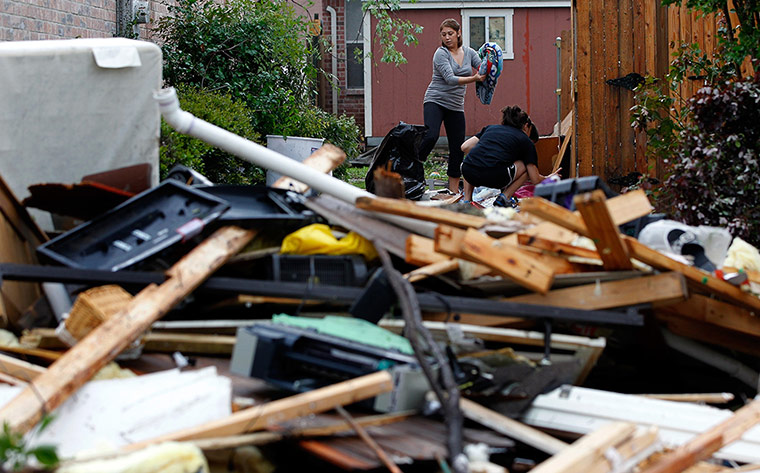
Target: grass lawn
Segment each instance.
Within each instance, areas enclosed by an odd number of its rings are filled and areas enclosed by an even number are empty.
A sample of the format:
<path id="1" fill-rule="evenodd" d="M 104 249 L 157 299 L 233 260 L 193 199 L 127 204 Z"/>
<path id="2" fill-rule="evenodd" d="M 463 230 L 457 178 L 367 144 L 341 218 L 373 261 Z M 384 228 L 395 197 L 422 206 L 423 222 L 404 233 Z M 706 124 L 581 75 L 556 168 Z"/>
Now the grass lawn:
<path id="1" fill-rule="evenodd" d="M 447 179 L 446 172 L 448 163 L 446 158 L 435 155 L 431 155 L 424 164 L 425 176 L 426 179 L 436 179 L 446 181 Z M 357 167 L 347 166 L 336 176 L 342 180 L 362 189 L 365 189 L 365 177 L 369 169 L 368 166 Z"/>

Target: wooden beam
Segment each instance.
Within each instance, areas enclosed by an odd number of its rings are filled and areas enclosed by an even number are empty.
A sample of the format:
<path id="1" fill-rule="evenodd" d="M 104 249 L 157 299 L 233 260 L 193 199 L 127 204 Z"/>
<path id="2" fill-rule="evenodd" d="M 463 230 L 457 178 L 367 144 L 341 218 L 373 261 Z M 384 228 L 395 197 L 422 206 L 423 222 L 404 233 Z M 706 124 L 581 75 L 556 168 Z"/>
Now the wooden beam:
<path id="1" fill-rule="evenodd" d="M 669 330 L 675 334 L 703 342 L 707 344 L 720 346 L 757 357 L 760 357 L 760 347 L 757 342 L 757 337 L 748 335 L 691 319 L 675 315 L 671 313 L 656 309 L 655 313 L 657 320 L 665 325 Z"/>
<path id="2" fill-rule="evenodd" d="M 435 240 L 414 234 L 410 234 L 406 239 L 406 253 L 405 262 L 418 266 L 424 266 L 443 261 L 450 260 L 450 256 L 435 251 Z"/>
<path id="3" fill-rule="evenodd" d="M 723 392 L 721 393 L 700 393 L 666 394 L 639 394 L 639 396 L 648 398 L 679 402 L 709 403 L 714 404 L 722 404 L 732 401 L 736 397 L 731 393 Z"/>
<path id="4" fill-rule="evenodd" d="M 458 270 L 459 266 L 459 262 L 454 259 L 447 259 L 418 268 L 405 274 L 404 277 L 411 283 L 417 282 L 431 276 L 434 276 Z"/>
<path id="5" fill-rule="evenodd" d="M 524 246 L 528 246 L 557 254 L 561 256 L 574 256 L 592 259 L 600 259 L 599 254 L 594 250 L 573 245 L 549 239 L 536 235 L 518 234 L 518 243 Z"/>
<path id="6" fill-rule="evenodd" d="M 760 400 L 753 400 L 738 410 L 731 416 L 719 424 L 704 432 L 678 447 L 673 451 L 664 455 L 644 469 L 640 473 L 673 473 L 680 472 L 701 460 L 707 459 L 714 453 L 729 444 L 737 440 L 748 430 L 760 422 Z"/>
<path id="7" fill-rule="evenodd" d="M 669 312 L 687 318 L 703 322 L 750 335 L 760 337 L 760 319 L 751 312 L 740 307 L 698 294 L 692 294 L 689 298 L 682 302 L 661 307 L 657 305 L 658 310 Z"/>
<path id="8" fill-rule="evenodd" d="M 126 348 L 158 319 L 189 294 L 230 257 L 244 247 L 253 237 L 255 232 L 233 227 L 223 227 L 185 256 L 167 271 L 168 280 L 160 286 L 151 285 L 134 297 L 125 310 L 101 324 L 34 380 L 32 384 L 13 399 L 0 410 L 0 419 L 8 423 L 13 430 L 26 433 L 40 420 L 45 412 L 51 412 L 87 381 L 101 368 Z"/>
<path id="9" fill-rule="evenodd" d="M 502 299 L 506 301 L 549 306 L 573 308 L 591 310 L 600 310 L 649 303 L 671 304 L 685 300 L 689 295 L 684 277 L 676 272 L 669 272 L 660 274 L 622 280 L 605 282 L 552 290 L 545 294 L 529 294 Z"/>
<path id="10" fill-rule="evenodd" d="M 0 372 L 22 380 L 28 382 L 32 380 L 46 371 L 46 368 L 6 355 L 0 354 Z"/>
<path id="11" fill-rule="evenodd" d="M 462 250 L 463 242 L 466 232 L 462 229 L 445 225 L 440 225 L 435 229 L 434 242 L 434 250 L 440 253 L 453 257 L 469 261 L 473 264 L 465 265 L 460 262 L 459 268 L 464 279 L 473 279 L 488 274 L 495 274 L 494 270 L 488 266 L 480 264 L 476 261 L 466 255 Z"/>
<path id="12" fill-rule="evenodd" d="M 317 171 L 328 174 L 342 164 L 346 157 L 345 152 L 338 147 L 328 143 L 323 145 L 303 161 L 303 164 Z M 282 189 L 293 190 L 297 192 L 303 193 L 309 189 L 309 186 L 301 182 L 286 176 L 281 176 L 271 187 Z"/>
<path id="13" fill-rule="evenodd" d="M 468 229 L 462 242 L 462 251 L 468 258 L 493 269 L 527 288 L 540 293 L 546 293 L 552 285 L 554 274 L 550 268 L 538 262 L 530 254 L 526 254 L 516 246 L 505 244 L 480 233 L 474 229 Z"/>
<path id="14" fill-rule="evenodd" d="M 603 190 L 596 190 L 592 192 L 576 195 L 573 200 L 581 215 L 592 239 L 602 260 L 604 269 L 609 271 L 616 270 L 629 270 L 633 269 L 627 247 L 622 241 L 617 227 L 614 223 L 605 203 L 606 199 Z"/>
<path id="15" fill-rule="evenodd" d="M 129 445 L 126 449 L 133 450 L 161 442 L 188 440 L 233 435 L 265 429 L 269 424 L 327 411 L 333 409 L 337 406 L 349 404 L 393 390 L 393 382 L 390 373 L 386 371 L 380 371 L 349 380 L 238 411 L 225 418 L 181 430 L 150 440 Z"/>
<path id="16" fill-rule="evenodd" d="M 695 283 L 705 290 L 755 311 L 760 310 L 760 299 L 752 294 L 745 292 L 740 288 L 729 283 L 695 267 L 676 261 L 628 236 L 622 236 L 628 246 L 630 254 L 635 258 L 658 269 L 682 272 L 686 278 Z"/>
<path id="17" fill-rule="evenodd" d="M 611 422 L 582 437 L 567 448 L 541 463 L 532 469 L 532 473 L 586 473 L 598 462 L 604 458 L 604 453 L 610 448 L 624 441 L 633 435 L 637 428 L 634 424 L 623 422 Z"/>
<path id="18" fill-rule="evenodd" d="M 660 448 L 658 441 L 658 428 L 654 425 L 645 430 L 635 432 L 631 437 L 612 447 L 620 460 L 628 461 L 633 458 L 643 453 L 656 451 Z M 583 473 L 607 473 L 615 471 L 617 465 L 612 464 L 608 456 L 604 455 L 587 470 Z"/>
<path id="19" fill-rule="evenodd" d="M 560 440 L 532 427 L 526 425 L 485 407 L 466 398 L 460 398 L 460 407 L 464 416 L 508 437 L 517 440 L 537 449 L 549 454 L 554 455 L 566 449 L 569 445 Z"/>
<path id="20" fill-rule="evenodd" d="M 359 197 L 356 202 L 356 206 L 361 209 L 387 213 L 443 224 L 464 228 L 472 227 L 479 228 L 488 221 L 485 217 L 467 214 L 434 207 L 424 206 L 418 205 L 412 201 L 399 199 L 391 199 L 379 197 Z"/>

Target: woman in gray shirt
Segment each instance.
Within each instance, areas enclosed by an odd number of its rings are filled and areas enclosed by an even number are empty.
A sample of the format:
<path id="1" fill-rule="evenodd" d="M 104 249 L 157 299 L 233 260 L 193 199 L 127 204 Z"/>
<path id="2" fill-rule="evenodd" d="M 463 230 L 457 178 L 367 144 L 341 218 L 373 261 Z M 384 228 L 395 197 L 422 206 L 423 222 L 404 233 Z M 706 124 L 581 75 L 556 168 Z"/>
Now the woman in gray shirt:
<path id="1" fill-rule="evenodd" d="M 447 172 L 449 189 L 455 194 L 459 192 L 459 185 L 463 155 L 461 148 L 465 135 L 464 97 L 466 90 L 466 84 L 484 80 L 485 76 L 477 73 L 481 60 L 477 52 L 471 48 L 462 47 L 461 28 L 458 22 L 452 18 L 443 21 L 440 27 L 442 46 L 437 49 L 433 58 L 433 75 L 424 97 L 424 123 L 428 128 L 427 133 L 420 146 L 419 159 L 424 161 L 435 146 L 440 134 L 441 123 L 445 126 L 449 147 L 449 160 Z"/>

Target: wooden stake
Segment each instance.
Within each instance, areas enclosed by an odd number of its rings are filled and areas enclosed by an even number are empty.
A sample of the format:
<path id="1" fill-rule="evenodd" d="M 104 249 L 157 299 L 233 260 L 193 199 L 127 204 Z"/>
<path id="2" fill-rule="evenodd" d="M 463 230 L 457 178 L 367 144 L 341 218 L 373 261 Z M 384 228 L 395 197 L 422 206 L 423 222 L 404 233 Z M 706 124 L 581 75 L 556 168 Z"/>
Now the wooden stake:
<path id="1" fill-rule="evenodd" d="M 566 443 L 540 431 L 503 415 L 465 398 L 460 398 L 460 407 L 464 416 L 469 419 L 473 420 L 495 431 L 545 452 L 554 455 L 562 451 L 568 447 Z"/>
<path id="2" fill-rule="evenodd" d="M 315 170 L 326 174 L 337 168 L 346 158 L 345 152 L 336 146 L 329 144 L 325 144 L 304 160 L 303 164 L 310 167 Z M 291 190 L 302 193 L 309 189 L 309 186 L 301 182 L 286 176 L 281 176 L 271 187 L 282 189 Z"/>
<path id="3" fill-rule="evenodd" d="M 135 296 L 126 309 L 97 327 L 40 375 L 24 390 L 0 410 L 0 418 L 14 430 L 21 433 L 29 431 L 42 417 L 44 413 L 53 411 L 95 374 L 101 368 L 126 348 L 157 320 L 190 293 L 231 256 L 236 253 L 254 236 L 254 232 L 234 227 L 224 227 L 194 249 L 167 271 L 169 279 L 160 286 L 151 285 Z"/>
<path id="4" fill-rule="evenodd" d="M 461 228 L 473 227 L 478 228 L 485 224 L 487 221 L 485 217 L 477 216 L 434 207 L 425 206 L 421 206 L 409 200 L 391 199 L 376 197 L 359 197 L 356 202 L 356 206 L 361 209 L 381 212 L 449 225 Z"/>
<path id="5" fill-rule="evenodd" d="M 139 449 L 152 444 L 168 441 L 179 441 L 241 434 L 266 428 L 272 424 L 299 417 L 331 410 L 337 406 L 350 404 L 393 390 L 392 376 L 386 371 L 379 371 L 374 373 L 267 403 L 238 411 L 225 418 L 164 435 L 154 439 L 133 444 L 125 448 L 132 450 Z"/>
<path id="6" fill-rule="evenodd" d="M 686 443 L 680 446 L 670 453 L 664 455 L 657 461 L 640 473 L 673 473 L 680 472 L 700 461 L 708 458 L 723 447 L 739 439 L 748 430 L 760 422 L 760 400 L 754 400 L 738 410 L 730 417 L 711 429 L 698 435 Z"/>
<path id="7" fill-rule="evenodd" d="M 592 192 L 576 195 L 574 199 L 575 204 L 582 216 L 590 236 L 596 245 L 599 256 L 602 260 L 604 269 L 609 271 L 616 270 L 628 270 L 633 269 L 627 247 L 622 241 L 619 234 L 618 228 L 614 223 L 605 203 L 606 199 L 603 190 L 596 190 Z"/>
<path id="8" fill-rule="evenodd" d="M 361 425 L 357 423 L 349 413 L 341 406 L 337 406 L 336 411 L 345 419 L 364 442 L 369 446 L 384 465 L 393 473 L 402 473 L 400 469 L 390 458 L 385 451 L 381 448 Z"/>

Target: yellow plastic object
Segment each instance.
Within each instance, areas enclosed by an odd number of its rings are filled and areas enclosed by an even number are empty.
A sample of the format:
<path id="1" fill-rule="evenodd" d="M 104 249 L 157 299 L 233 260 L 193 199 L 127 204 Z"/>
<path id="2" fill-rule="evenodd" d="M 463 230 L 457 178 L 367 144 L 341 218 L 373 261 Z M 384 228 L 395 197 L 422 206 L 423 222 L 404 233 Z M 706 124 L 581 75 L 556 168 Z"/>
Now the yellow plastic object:
<path id="1" fill-rule="evenodd" d="M 302 228 L 286 236 L 281 244 L 281 254 L 294 254 L 309 255 L 318 254 L 335 255 L 362 254 L 368 261 L 376 258 L 377 254 L 373 245 L 365 238 L 353 232 L 349 232 L 345 237 L 339 239 L 334 236 L 329 226 L 324 224 L 313 224 Z"/>

